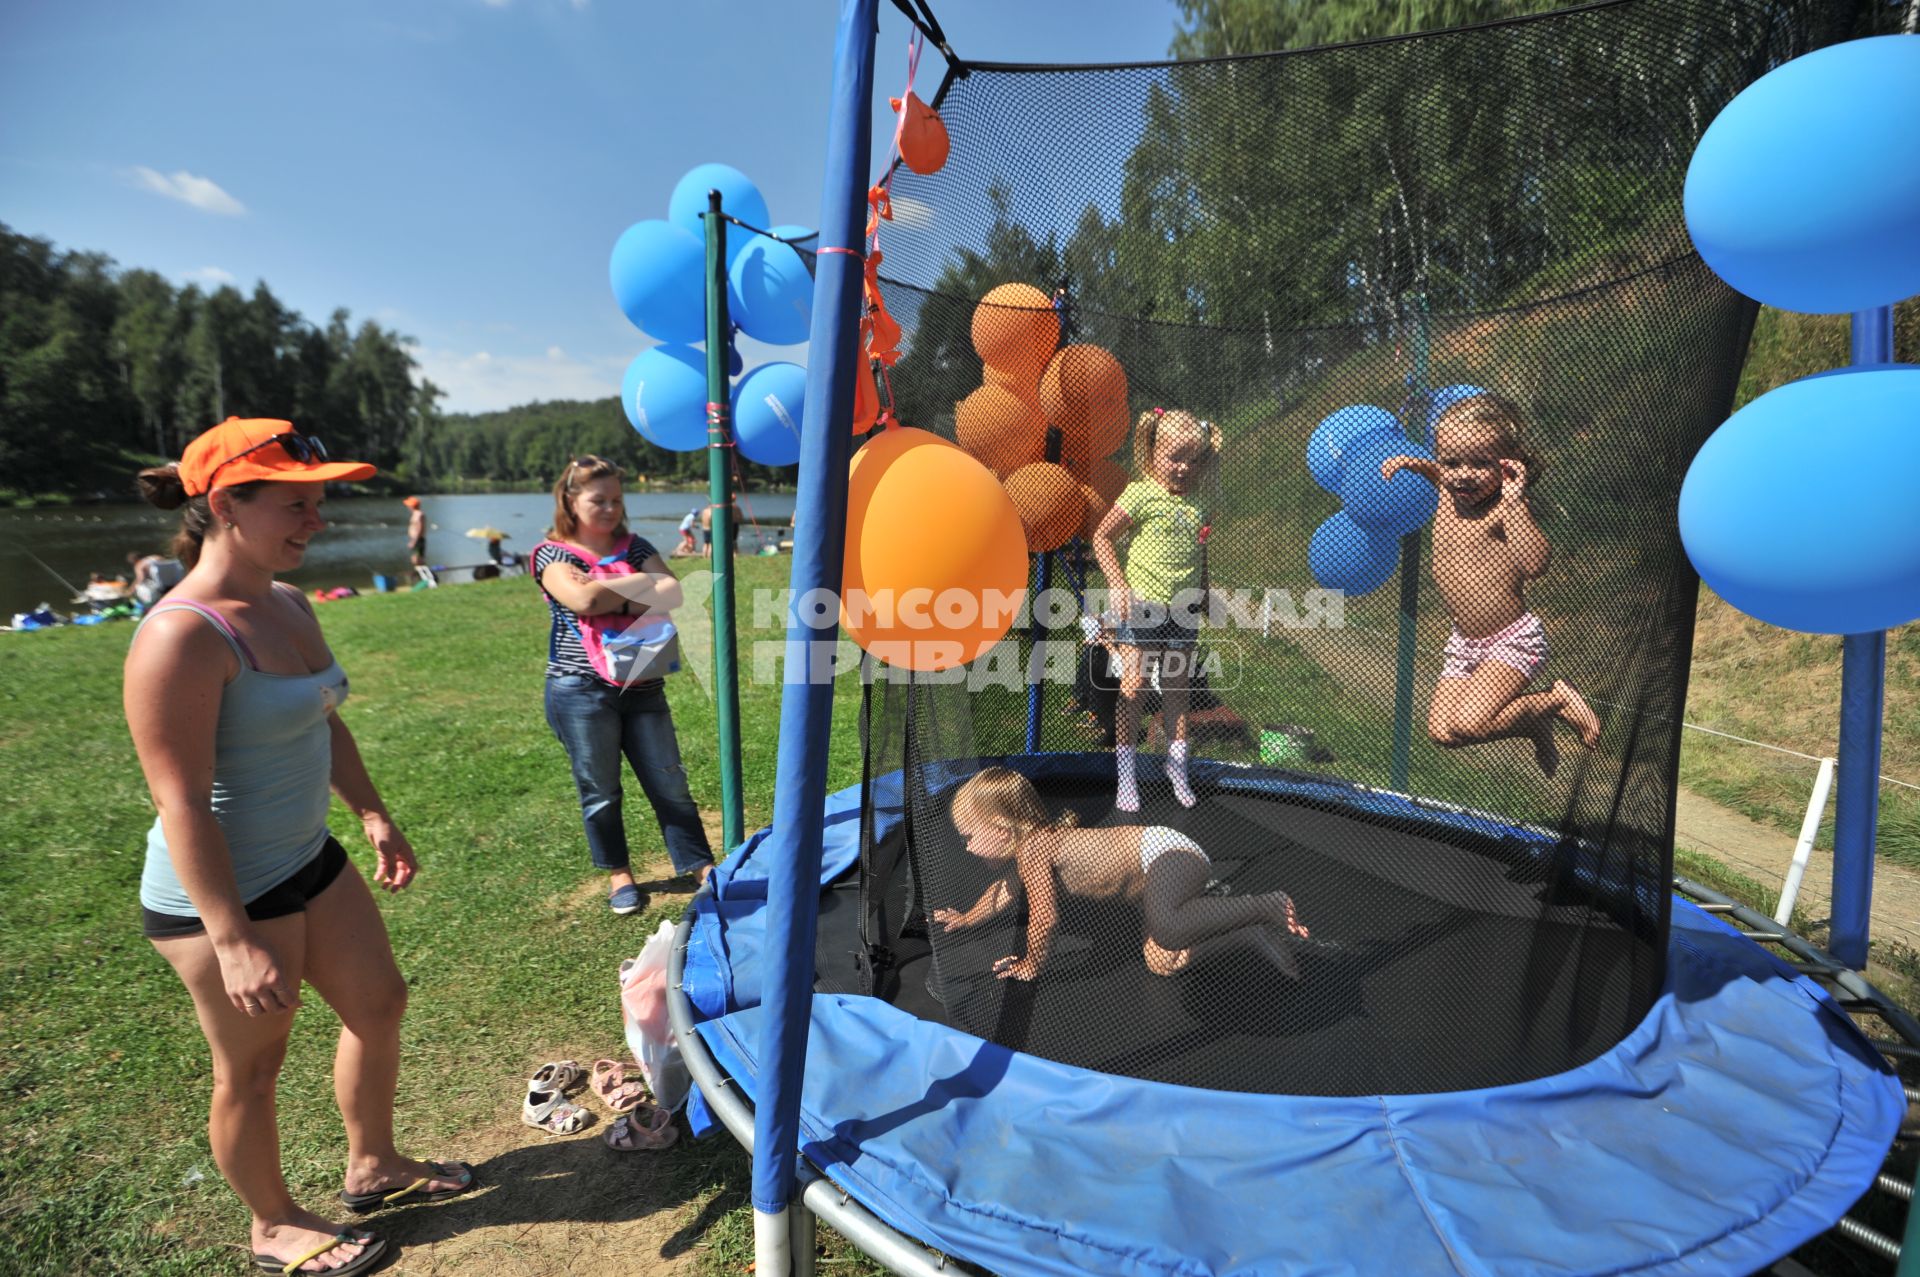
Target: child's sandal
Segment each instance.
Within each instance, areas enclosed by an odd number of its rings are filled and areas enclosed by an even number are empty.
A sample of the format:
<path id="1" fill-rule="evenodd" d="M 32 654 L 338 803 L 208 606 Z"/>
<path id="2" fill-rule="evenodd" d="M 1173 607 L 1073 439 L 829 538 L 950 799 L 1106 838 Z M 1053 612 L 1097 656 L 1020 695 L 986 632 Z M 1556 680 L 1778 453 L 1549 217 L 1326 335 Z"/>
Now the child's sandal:
<path id="1" fill-rule="evenodd" d="M 528 1079 L 528 1090 L 547 1090 L 568 1091 L 582 1077 L 583 1071 L 575 1061 L 569 1059 L 548 1062 L 540 1066 Z"/>
<path id="2" fill-rule="evenodd" d="M 665 1150 L 676 1142 L 679 1133 L 668 1110 L 645 1103 L 633 1111 L 616 1119 L 602 1138 L 609 1148 L 622 1153 Z"/>
<path id="3" fill-rule="evenodd" d="M 600 1059 L 593 1066 L 590 1085 L 592 1089 L 607 1105 L 612 1112 L 619 1114 L 633 1109 L 645 1099 L 646 1089 L 642 1082 L 625 1080 L 625 1066 L 613 1059 Z"/>
<path id="4" fill-rule="evenodd" d="M 544 1089 L 530 1088 L 523 1103 L 522 1118 L 524 1123 L 553 1135 L 564 1135 L 576 1133 L 588 1124 L 590 1116 L 587 1110 L 570 1102 L 558 1088 Z"/>

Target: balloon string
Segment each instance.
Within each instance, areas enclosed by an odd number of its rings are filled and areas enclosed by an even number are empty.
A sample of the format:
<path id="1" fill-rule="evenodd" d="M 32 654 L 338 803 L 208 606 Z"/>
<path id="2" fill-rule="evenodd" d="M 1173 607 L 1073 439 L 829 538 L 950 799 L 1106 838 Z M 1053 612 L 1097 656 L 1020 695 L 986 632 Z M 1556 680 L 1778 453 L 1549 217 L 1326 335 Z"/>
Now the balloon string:
<path id="1" fill-rule="evenodd" d="M 907 113 L 907 100 L 912 92 L 924 38 L 916 27 L 910 38 L 908 48 L 906 82 L 898 101 L 897 118 L 884 175 L 880 184 L 884 186 L 890 185 L 896 161 L 901 155 L 901 145 Z"/>

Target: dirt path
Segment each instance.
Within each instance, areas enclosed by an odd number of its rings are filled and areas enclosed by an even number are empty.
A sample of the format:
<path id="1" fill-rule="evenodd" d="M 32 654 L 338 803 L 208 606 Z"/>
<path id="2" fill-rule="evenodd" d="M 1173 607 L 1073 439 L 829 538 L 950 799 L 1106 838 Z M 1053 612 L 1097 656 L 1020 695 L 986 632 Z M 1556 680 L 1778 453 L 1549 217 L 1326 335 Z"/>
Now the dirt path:
<path id="1" fill-rule="evenodd" d="M 1679 788 L 1675 838 L 1677 846 L 1699 851 L 1776 892 L 1785 880 L 1795 844 L 1794 838 L 1683 788 Z M 1880 858 L 1875 865 L 1870 931 L 1873 939 L 1895 941 L 1920 950 L 1920 874 Z M 1798 899 L 1798 906 L 1809 918 L 1824 922 L 1830 913 L 1833 860 L 1831 847 L 1814 846 Z"/>

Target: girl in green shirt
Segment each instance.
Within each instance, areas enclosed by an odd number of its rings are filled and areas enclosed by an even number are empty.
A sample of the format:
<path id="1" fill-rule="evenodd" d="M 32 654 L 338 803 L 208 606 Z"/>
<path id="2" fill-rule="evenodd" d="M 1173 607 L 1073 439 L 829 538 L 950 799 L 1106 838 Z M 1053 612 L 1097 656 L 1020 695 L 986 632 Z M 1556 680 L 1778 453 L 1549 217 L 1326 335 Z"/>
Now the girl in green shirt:
<path id="1" fill-rule="evenodd" d="M 1110 611 L 1118 620 L 1113 636 L 1121 667 L 1115 746 L 1118 779 L 1116 805 L 1121 811 L 1138 811 L 1140 802 L 1135 768 L 1140 696 L 1149 658 L 1159 661 L 1164 730 L 1169 745 L 1164 769 L 1179 803 L 1191 808 L 1197 800 L 1187 777 L 1188 709 L 1192 656 L 1206 605 L 1205 543 L 1210 527 L 1206 503 L 1219 457 L 1218 428 L 1187 411 L 1153 409 L 1141 415 L 1134 432 L 1135 465 L 1143 477 L 1129 484 L 1096 529 L 1093 545 L 1110 590 Z"/>

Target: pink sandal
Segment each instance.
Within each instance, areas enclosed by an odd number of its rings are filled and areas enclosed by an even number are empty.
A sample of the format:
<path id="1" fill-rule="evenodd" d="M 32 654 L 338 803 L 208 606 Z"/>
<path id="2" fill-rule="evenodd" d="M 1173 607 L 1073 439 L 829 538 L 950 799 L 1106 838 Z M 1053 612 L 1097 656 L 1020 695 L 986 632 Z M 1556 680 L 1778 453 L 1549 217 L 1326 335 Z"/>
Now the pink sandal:
<path id="1" fill-rule="evenodd" d="M 617 1118 L 602 1137 L 605 1144 L 614 1151 L 623 1153 L 665 1150 L 677 1141 L 679 1130 L 672 1123 L 672 1115 L 667 1109 L 644 1103 L 632 1113 Z"/>
<path id="2" fill-rule="evenodd" d="M 624 1064 L 612 1059 L 600 1059 L 592 1067 L 591 1088 L 607 1105 L 612 1112 L 618 1114 L 627 1112 L 642 1103 L 646 1096 L 646 1088 L 643 1082 L 626 1080 Z"/>

